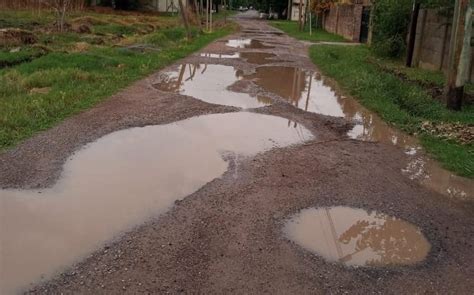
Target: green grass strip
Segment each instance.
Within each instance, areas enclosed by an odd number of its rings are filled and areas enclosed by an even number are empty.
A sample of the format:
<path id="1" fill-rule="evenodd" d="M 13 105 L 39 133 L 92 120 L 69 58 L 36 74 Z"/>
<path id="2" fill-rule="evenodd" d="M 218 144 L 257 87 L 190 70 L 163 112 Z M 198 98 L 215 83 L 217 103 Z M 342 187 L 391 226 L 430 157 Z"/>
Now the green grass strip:
<path id="1" fill-rule="evenodd" d="M 70 116 L 91 107 L 135 81 L 188 55 L 213 41 L 234 31 L 234 25 L 229 25 L 208 34 L 199 34 L 189 42 L 183 39 L 185 34 L 182 28 L 172 28 L 158 31 L 143 38 L 142 42 L 161 48 L 161 51 L 151 51 L 142 53 L 124 48 L 110 47 L 93 47 L 87 52 L 70 53 L 62 52 L 50 53 L 34 60 L 14 67 L 0 70 L 0 150 L 11 147 L 39 131 L 48 129 Z M 47 93 L 34 91 L 35 87 L 48 89 Z"/>
<path id="2" fill-rule="evenodd" d="M 461 112 L 448 111 L 440 102 L 434 100 L 419 86 L 404 82 L 393 74 L 385 72 L 368 60 L 371 54 L 369 49 L 364 46 L 337 46 L 317 45 L 310 48 L 310 56 L 312 60 L 324 74 L 335 79 L 344 90 L 359 100 L 363 105 L 379 114 L 384 120 L 401 129 L 411 134 L 419 134 L 423 147 L 446 168 L 462 176 L 474 178 L 474 144 L 463 145 L 455 142 L 445 140 L 429 135 L 423 134 L 421 127 L 422 122 L 427 121 L 439 123 L 444 122 L 450 123 L 459 122 L 466 125 L 474 125 L 474 110 L 472 106 L 465 107 Z"/>

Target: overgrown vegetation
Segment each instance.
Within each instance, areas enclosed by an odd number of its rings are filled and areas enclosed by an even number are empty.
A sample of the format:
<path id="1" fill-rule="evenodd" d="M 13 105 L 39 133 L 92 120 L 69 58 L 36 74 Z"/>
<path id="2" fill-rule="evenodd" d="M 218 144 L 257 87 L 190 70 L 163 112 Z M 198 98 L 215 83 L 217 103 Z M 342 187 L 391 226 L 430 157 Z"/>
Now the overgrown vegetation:
<path id="1" fill-rule="evenodd" d="M 37 132 L 51 127 L 70 115 L 90 107 L 133 82 L 174 61 L 184 57 L 219 37 L 229 33 L 234 29 L 233 25 L 218 26 L 212 34 L 200 33 L 196 28 L 192 30 L 194 37 L 191 42 L 185 39 L 186 31 L 178 25 L 178 18 L 137 15 L 126 15 L 120 16 L 85 13 L 71 16 L 71 23 L 77 22 L 89 25 L 91 33 L 80 33 L 72 31 L 65 33 L 57 33 L 48 29 L 52 16 L 44 13 L 40 16 L 25 12 L 1 11 L 0 18 L 11 25 L 18 21 L 17 15 L 22 14 L 21 24 L 32 29 L 38 37 L 38 43 L 33 45 L 20 45 L 1 49 L 0 59 L 12 63 L 23 62 L 0 70 L 0 149 L 10 147 Z M 35 49 L 45 47 L 48 51 L 39 57 L 31 57 Z M 138 23 L 145 24 L 147 29 L 143 29 Z"/>
<path id="2" fill-rule="evenodd" d="M 427 124 L 438 125 L 449 124 L 464 126 L 468 132 L 474 125 L 474 106 L 466 106 L 461 112 L 448 111 L 440 102 L 436 101 L 421 87 L 401 80 L 397 75 L 384 71 L 370 60 L 372 58 L 370 50 L 364 46 L 351 47 L 318 45 L 310 48 L 310 54 L 313 61 L 323 73 L 337 80 L 341 87 L 350 94 L 357 98 L 362 104 L 379 114 L 384 120 L 409 133 L 417 135 L 425 149 L 429 152 L 447 168 L 462 176 L 474 177 L 474 143 L 471 139 L 464 143 L 461 138 L 453 138 L 446 134 L 439 134 L 426 128 Z M 427 71 L 418 69 L 412 69 L 419 72 L 411 74 L 411 78 L 440 83 L 441 76 L 434 77 Z"/>
<path id="3" fill-rule="evenodd" d="M 390 57 L 400 57 L 406 52 L 406 40 L 411 13 L 413 5 L 413 0 L 372 0 L 373 10 L 373 42 L 372 47 L 375 53 L 381 56 Z M 448 15 L 454 4 L 453 0 L 417 0 L 424 8 L 436 8 Z"/>
<path id="4" fill-rule="evenodd" d="M 312 41 L 318 42 L 316 41 L 340 42 L 346 42 L 346 40 L 341 36 L 334 34 L 328 32 L 323 29 L 314 29 L 311 36 L 308 31 L 300 31 L 298 27 L 298 23 L 293 21 L 272 21 L 268 23 L 277 28 L 298 39 Z"/>

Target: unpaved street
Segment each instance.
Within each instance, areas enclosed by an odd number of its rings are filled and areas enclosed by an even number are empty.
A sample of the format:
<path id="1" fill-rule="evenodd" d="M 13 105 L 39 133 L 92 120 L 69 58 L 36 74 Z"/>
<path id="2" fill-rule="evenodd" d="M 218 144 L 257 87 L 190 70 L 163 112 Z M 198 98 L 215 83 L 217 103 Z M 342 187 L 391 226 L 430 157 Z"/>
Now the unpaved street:
<path id="1" fill-rule="evenodd" d="M 239 32 L 213 43 L 201 51 L 131 86 L 90 110 L 73 117 L 0 155 L 0 206 L 1 251 L 0 272 L 3 292 L 111 294 L 122 293 L 271 293 L 275 294 L 376 293 L 412 293 L 470 294 L 474 288 L 474 185 L 472 181 L 451 175 L 426 158 L 414 139 L 390 128 L 351 98 L 339 91 L 335 83 L 321 76 L 307 55 L 308 44 L 296 41 L 249 14 L 235 18 L 241 27 Z"/>

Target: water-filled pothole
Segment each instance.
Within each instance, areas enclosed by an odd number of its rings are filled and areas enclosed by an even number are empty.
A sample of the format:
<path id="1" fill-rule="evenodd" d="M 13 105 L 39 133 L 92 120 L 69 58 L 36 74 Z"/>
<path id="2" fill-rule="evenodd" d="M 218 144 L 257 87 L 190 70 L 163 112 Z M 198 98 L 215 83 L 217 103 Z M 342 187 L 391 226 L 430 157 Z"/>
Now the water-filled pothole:
<path id="1" fill-rule="evenodd" d="M 247 76 L 246 79 L 254 79 L 255 83 L 267 91 L 272 92 L 287 100 L 291 104 L 303 110 L 320 114 L 332 116 L 343 117 L 344 113 L 341 104 L 340 99 L 331 88 L 324 85 L 320 76 L 314 73 L 306 71 L 296 67 L 274 66 L 257 67 L 255 74 Z"/>
<path id="2" fill-rule="evenodd" d="M 272 60 L 272 58 L 276 57 L 276 55 L 271 53 L 259 52 L 243 52 L 239 55 L 249 63 L 261 65 L 266 64 L 272 63 L 279 62 L 278 60 Z"/>
<path id="3" fill-rule="evenodd" d="M 259 49 L 271 49 L 275 47 L 266 45 L 261 41 L 253 39 L 230 39 L 226 44 L 228 47 L 237 48 Z"/>
<path id="4" fill-rule="evenodd" d="M 52 188 L 37 190 L 0 190 L 0 239 L 1 253 L 0 266 L 2 283 L 0 293 L 11 293 L 44 275 L 48 276 L 75 262 L 118 234 L 168 210 L 176 201 L 185 197 L 225 172 L 228 166 L 222 155 L 230 152 L 236 155 L 249 156 L 277 147 L 283 147 L 313 139 L 313 135 L 305 128 L 289 128 L 286 119 L 273 116 L 240 112 L 235 113 L 201 116 L 171 124 L 128 129 L 110 134 L 84 147 L 66 162 L 60 179 Z"/>
<path id="5" fill-rule="evenodd" d="M 285 224 L 284 231 L 288 238 L 307 250 L 317 254 L 329 261 L 339 262 L 349 266 L 373 266 L 406 265 L 414 264 L 423 261 L 426 257 L 431 247 L 428 241 L 417 227 L 405 221 L 377 212 L 368 212 L 364 210 L 345 207 L 333 207 L 331 208 L 311 208 L 303 210 L 294 216 Z"/>
<path id="6" fill-rule="evenodd" d="M 255 108 L 264 106 L 270 104 L 271 101 L 267 98 L 259 95 L 253 96 L 247 93 L 230 91 L 228 88 L 241 79 L 236 69 L 231 66 L 199 64 L 182 64 L 178 70 L 165 73 L 160 76 L 160 81 L 153 86 L 161 91 L 174 92 L 193 97 L 210 103 L 240 107 L 245 108 Z"/>

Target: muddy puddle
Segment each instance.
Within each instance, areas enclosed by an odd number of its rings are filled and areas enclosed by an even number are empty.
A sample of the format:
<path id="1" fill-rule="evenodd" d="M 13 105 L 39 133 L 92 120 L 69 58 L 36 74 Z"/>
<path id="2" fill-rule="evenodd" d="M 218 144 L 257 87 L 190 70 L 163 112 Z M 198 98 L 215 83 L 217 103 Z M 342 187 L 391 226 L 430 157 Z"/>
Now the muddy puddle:
<path id="1" fill-rule="evenodd" d="M 219 59 L 234 59 L 241 58 L 245 60 L 249 63 L 261 65 L 266 64 L 272 63 L 279 62 L 279 60 L 275 60 L 276 55 L 271 53 L 259 52 L 242 52 L 240 53 L 228 54 L 200 53 L 200 57 L 203 57 Z"/>
<path id="2" fill-rule="evenodd" d="M 158 90 L 169 92 L 174 92 L 193 97 L 210 103 L 245 108 L 255 108 L 264 106 L 270 103 L 268 98 L 261 96 L 253 96 L 246 93 L 230 91 L 228 88 L 241 79 L 236 69 L 231 66 L 199 64 L 182 64 L 177 71 L 171 71 L 160 75 L 159 81 L 153 85 Z"/>
<path id="3" fill-rule="evenodd" d="M 248 63 L 256 64 L 258 65 L 262 65 L 272 63 L 279 62 L 279 60 L 275 60 L 276 55 L 271 53 L 259 52 L 243 52 L 241 53 L 240 54 L 241 58 L 245 59 Z"/>
<path id="4" fill-rule="evenodd" d="M 409 265 L 424 261 L 431 247 L 428 241 L 417 227 L 405 221 L 377 212 L 368 212 L 364 210 L 345 207 L 333 207 L 331 208 L 311 208 L 303 210 L 291 218 L 284 227 L 284 232 L 288 238 L 305 249 L 321 256 L 330 262 L 338 262 L 350 266 L 372 266 Z"/>
<path id="5" fill-rule="evenodd" d="M 226 44 L 226 46 L 234 48 L 238 48 L 257 49 L 270 49 L 275 48 L 274 46 L 270 46 L 266 45 L 261 41 L 253 39 L 247 38 L 249 39 L 230 39 Z"/>
<path id="6" fill-rule="evenodd" d="M 46 278 L 79 260 L 119 234 L 143 222 L 151 217 L 155 217 L 169 210 L 175 202 L 191 194 L 210 181 L 222 175 L 228 167 L 225 157 L 249 156 L 277 147 L 282 147 L 300 143 L 314 138 L 307 129 L 288 128 L 286 118 L 241 112 L 236 113 L 202 116 L 171 124 L 128 129 L 110 134 L 86 146 L 71 157 L 65 164 L 60 180 L 51 188 L 39 190 L 0 190 L 1 259 L 0 264 L 1 294 L 8 294 L 42 278 Z"/>
<path id="7" fill-rule="evenodd" d="M 459 199 L 474 199 L 474 187 L 470 179 L 457 176 L 439 166 L 436 162 L 429 159 L 424 155 L 417 140 L 412 137 L 389 126 L 375 114 L 362 107 L 358 102 L 351 98 L 338 95 L 322 78 L 320 74 L 307 71 L 295 67 L 275 66 L 263 66 L 256 69 L 256 73 L 245 77 L 251 80 L 266 91 L 274 93 L 286 100 L 292 105 L 303 110 L 329 116 L 343 117 L 355 124 L 353 128 L 347 134 L 350 138 L 367 141 L 375 141 L 397 146 L 403 149 L 411 159 L 408 165 L 402 172 L 408 175 L 411 179 L 415 179 L 431 189 L 445 195 Z"/>

